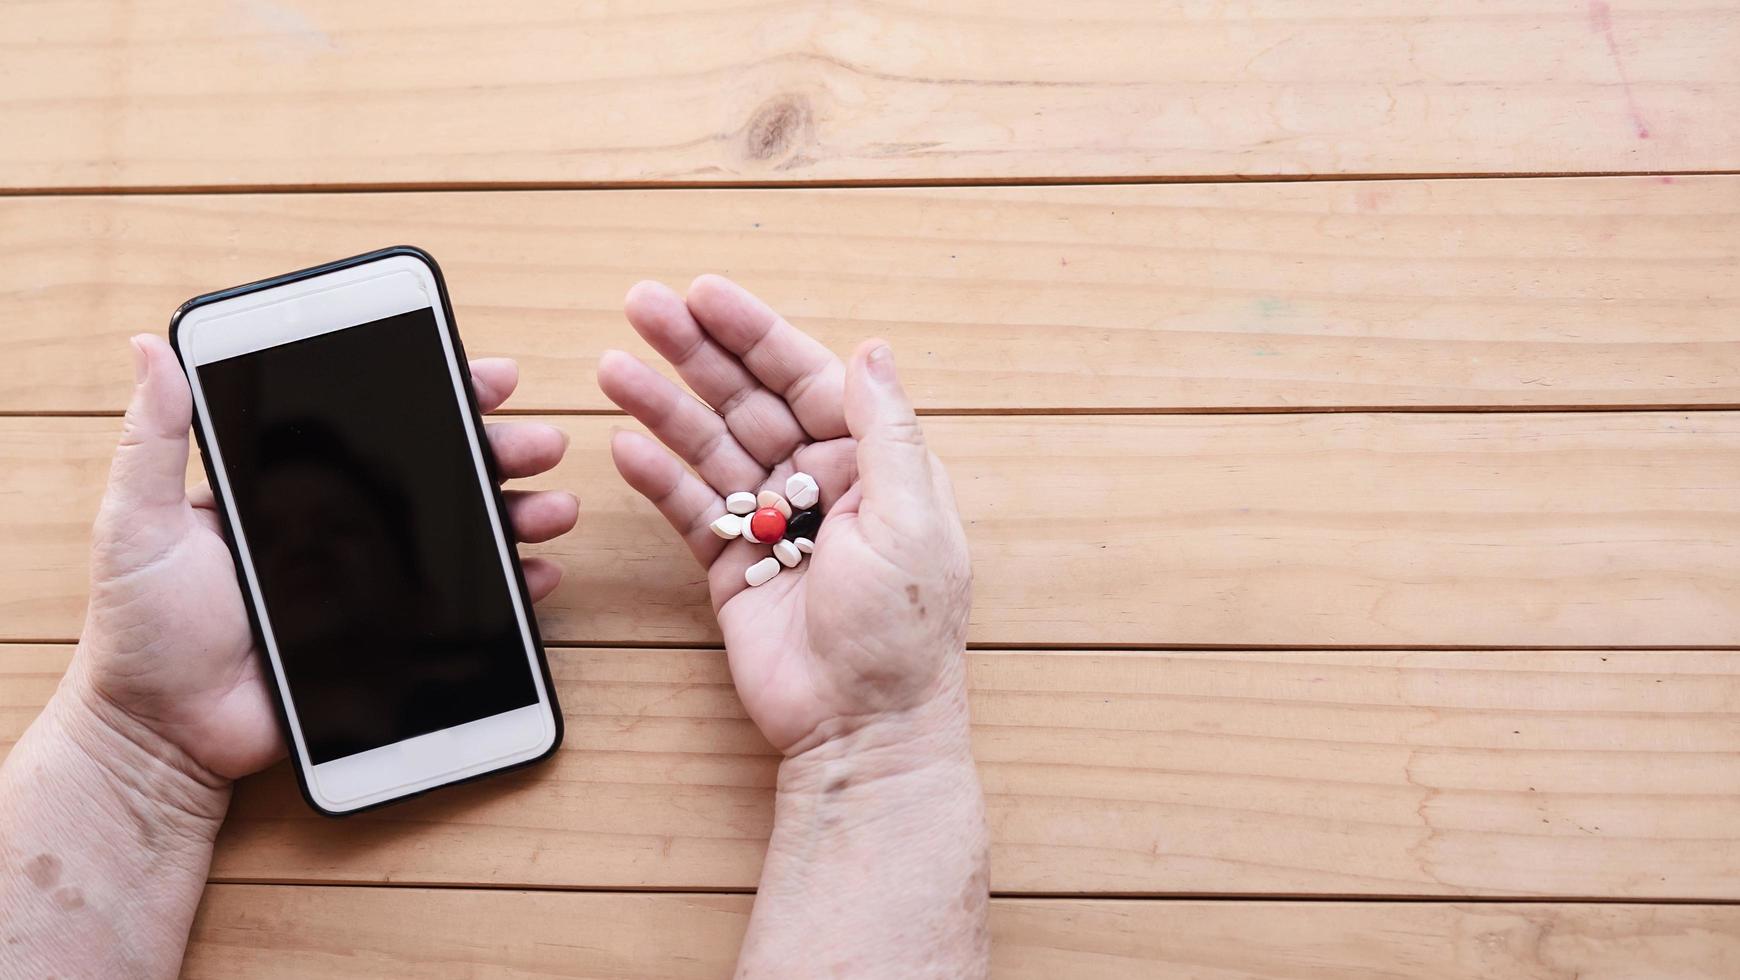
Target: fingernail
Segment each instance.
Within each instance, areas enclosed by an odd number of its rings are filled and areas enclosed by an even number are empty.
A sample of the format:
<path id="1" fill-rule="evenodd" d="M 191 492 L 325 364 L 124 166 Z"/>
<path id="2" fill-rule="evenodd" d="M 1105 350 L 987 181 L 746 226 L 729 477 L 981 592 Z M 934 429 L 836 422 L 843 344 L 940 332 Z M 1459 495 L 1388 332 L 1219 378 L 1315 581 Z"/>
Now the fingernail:
<path id="1" fill-rule="evenodd" d="M 140 342 L 140 338 L 136 336 L 128 340 L 131 348 L 136 387 L 141 384 L 147 379 L 149 368 L 149 362 L 146 352 Z"/>
<path id="2" fill-rule="evenodd" d="M 882 382 L 891 382 L 895 380 L 896 375 L 893 355 L 889 345 L 883 344 L 872 349 L 868 356 L 867 361 L 868 370 L 873 377 Z"/>

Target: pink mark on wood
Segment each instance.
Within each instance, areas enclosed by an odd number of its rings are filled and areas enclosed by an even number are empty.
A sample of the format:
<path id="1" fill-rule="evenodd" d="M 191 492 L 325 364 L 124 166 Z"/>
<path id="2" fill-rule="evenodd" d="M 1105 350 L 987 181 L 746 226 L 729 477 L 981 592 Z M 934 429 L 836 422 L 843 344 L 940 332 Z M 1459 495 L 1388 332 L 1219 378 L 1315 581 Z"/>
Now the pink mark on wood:
<path id="1" fill-rule="evenodd" d="M 1358 211 L 1365 212 L 1371 212 L 1381 210 L 1390 197 L 1389 191 L 1375 188 L 1360 188 L 1355 191 L 1355 204 Z"/>
<path id="2" fill-rule="evenodd" d="M 1603 35 L 1619 79 L 1629 115 L 1639 139 L 1650 139 L 1651 132 L 1641 113 L 1635 94 L 1634 88 L 1625 66 L 1623 56 L 1615 37 L 1610 4 L 1605 0 L 1588 0 L 1588 13 L 1591 32 Z"/>

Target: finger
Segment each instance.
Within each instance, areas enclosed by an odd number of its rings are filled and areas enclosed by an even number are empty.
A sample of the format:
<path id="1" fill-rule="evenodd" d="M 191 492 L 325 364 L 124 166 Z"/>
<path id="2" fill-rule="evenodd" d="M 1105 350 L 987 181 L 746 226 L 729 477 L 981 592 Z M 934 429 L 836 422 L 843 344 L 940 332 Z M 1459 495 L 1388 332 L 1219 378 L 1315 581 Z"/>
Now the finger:
<path id="1" fill-rule="evenodd" d="M 486 424 L 485 429 L 496 463 L 499 476 L 504 480 L 534 476 L 554 468 L 561 460 L 570 441 L 565 431 L 549 424 L 529 421 L 508 421 Z"/>
<path id="2" fill-rule="evenodd" d="M 768 470 L 742 447 L 727 427 L 723 419 L 638 359 L 619 351 L 606 351 L 599 360 L 599 383 L 606 396 L 646 426 L 662 442 L 686 462 L 720 494 L 759 487 Z"/>
<path id="3" fill-rule="evenodd" d="M 820 491 L 818 504 L 824 512 L 831 511 L 841 497 L 853 486 L 857 479 L 857 444 L 852 438 L 840 438 L 812 444 L 801 448 L 793 457 L 792 472 L 805 472 L 816 480 Z M 784 484 L 782 479 L 776 489 L 784 493 Z"/>
<path id="4" fill-rule="evenodd" d="M 541 601 L 549 596 L 558 587 L 563 575 L 562 568 L 554 562 L 544 558 L 528 557 L 521 560 L 522 569 L 528 591 L 534 603 Z"/>
<path id="5" fill-rule="evenodd" d="M 469 367 L 475 396 L 481 413 L 493 412 L 502 405 L 517 387 L 519 372 L 517 362 L 509 358 L 478 358 L 470 361 Z"/>
<path id="6" fill-rule="evenodd" d="M 682 538 L 703 567 L 709 566 L 717 559 L 727 542 L 713 533 L 709 524 L 726 512 L 722 496 L 651 439 L 636 432 L 618 431 L 612 434 L 611 447 L 613 462 L 628 484 L 652 502 Z"/>
<path id="7" fill-rule="evenodd" d="M 201 508 L 195 508 L 191 512 L 195 521 L 203 528 L 221 537 L 226 534 L 219 515 L 213 510 Z"/>
<path id="8" fill-rule="evenodd" d="M 856 441 L 848 437 L 809 444 L 799 448 L 790 461 L 779 464 L 759 487 L 785 494 L 787 480 L 795 472 L 805 472 L 817 481 L 819 493 L 818 507 L 830 513 L 836 502 L 853 484 L 857 477 Z"/>
<path id="9" fill-rule="evenodd" d="M 215 499 L 208 483 L 203 480 L 187 491 L 186 497 L 195 518 L 204 527 L 215 533 L 223 534 L 221 521 L 217 511 Z"/>
<path id="10" fill-rule="evenodd" d="M 932 480 L 929 452 L 912 405 L 898 380 L 891 350 L 885 342 L 874 340 L 863 343 L 848 364 L 844 404 L 849 427 L 857 442 L 858 477 L 862 492 L 861 512 L 873 514 L 885 521 L 894 521 L 909 513 L 922 513 L 931 502 Z"/>
<path id="11" fill-rule="evenodd" d="M 768 390 L 732 355 L 707 334 L 680 297 L 662 284 L 644 281 L 631 289 L 625 301 L 625 312 L 637 332 L 671 364 L 694 392 L 717 411 L 743 448 L 767 468 L 787 457 L 809 437 L 783 398 Z"/>
<path id="12" fill-rule="evenodd" d="M 685 304 L 708 335 L 739 359 L 765 388 L 782 397 L 811 439 L 823 440 L 842 437 L 848 432 L 843 409 L 845 367 L 829 348 L 793 326 L 752 293 L 725 277 L 709 274 L 697 278 L 689 288 Z"/>
<path id="13" fill-rule="evenodd" d="M 827 513 L 828 521 L 824 522 L 823 528 L 824 532 L 829 525 L 836 526 L 847 521 L 855 519 L 861 499 L 861 486 L 855 483 L 834 505 Z"/>
<path id="14" fill-rule="evenodd" d="M 576 525 L 579 511 L 577 498 L 570 492 L 558 490 L 542 491 L 506 491 L 504 495 L 508 515 L 518 541 L 532 543 L 547 541 L 570 531 Z"/>
<path id="15" fill-rule="evenodd" d="M 191 399 L 187 379 L 169 345 L 157 336 L 144 334 L 131 338 L 136 384 L 124 419 L 122 436 L 112 464 L 105 505 L 132 509 L 180 505 L 185 501 L 191 415 Z"/>

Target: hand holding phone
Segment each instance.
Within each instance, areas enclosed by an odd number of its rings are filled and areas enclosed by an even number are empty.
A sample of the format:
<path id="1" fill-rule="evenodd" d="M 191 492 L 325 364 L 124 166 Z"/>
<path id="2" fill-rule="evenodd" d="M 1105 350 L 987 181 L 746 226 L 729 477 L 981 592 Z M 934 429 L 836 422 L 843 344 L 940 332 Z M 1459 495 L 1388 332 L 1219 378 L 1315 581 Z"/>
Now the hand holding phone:
<path id="1" fill-rule="evenodd" d="M 78 653 L 69 674 L 69 686 L 134 739 L 155 745 L 154 755 L 183 767 L 203 783 L 220 784 L 263 768 L 284 755 L 285 748 L 264 663 L 255 645 L 235 565 L 212 494 L 205 485 L 185 490 L 192 402 L 188 381 L 171 348 L 161 338 L 145 335 L 134 339 L 136 385 L 94 532 L 90 605 Z M 531 476 L 555 466 L 567 444 L 560 430 L 530 422 L 513 422 L 484 428 L 503 477 Z M 575 523 L 575 503 L 569 494 L 553 491 L 507 497 L 507 510 L 519 541 L 540 541 L 562 534 Z M 472 362 L 469 372 L 481 411 L 494 411 L 511 394 L 518 377 L 514 362 L 493 357 Z M 522 562 L 530 597 L 540 599 L 555 588 L 561 572 L 553 564 L 532 558 Z"/>

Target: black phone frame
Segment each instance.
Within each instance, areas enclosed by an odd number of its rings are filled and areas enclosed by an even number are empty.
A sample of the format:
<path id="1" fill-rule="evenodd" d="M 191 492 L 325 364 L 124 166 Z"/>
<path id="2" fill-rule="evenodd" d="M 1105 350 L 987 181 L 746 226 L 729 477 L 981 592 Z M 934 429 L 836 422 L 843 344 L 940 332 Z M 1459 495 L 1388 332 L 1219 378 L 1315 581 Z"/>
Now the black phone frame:
<path id="1" fill-rule="evenodd" d="M 560 748 L 565 734 L 563 718 L 531 597 L 526 585 L 516 539 L 501 490 L 501 473 L 486 437 L 479 440 L 497 516 L 496 525 L 508 544 L 514 583 L 519 592 L 554 726 L 554 737 L 550 748 L 536 757 L 349 810 L 333 811 L 320 806 L 311 792 L 306 771 L 296 750 L 283 691 L 267 652 L 253 590 L 249 588 L 230 513 L 208 449 L 209 436 L 199 412 L 194 411 L 192 425 L 205 473 L 219 513 L 249 618 L 251 631 L 285 738 L 300 793 L 310 808 L 325 818 L 343 818 L 397 804 L 439 790 L 531 766 L 548 759 Z M 410 257 L 426 265 L 433 275 L 449 341 L 459 364 L 466 405 L 480 438 L 485 430 L 441 268 L 429 253 L 412 245 L 388 247 L 234 287 L 199 295 L 183 303 L 170 318 L 168 338 L 185 374 L 192 372 L 177 335 L 183 318 L 191 311 L 214 303 L 267 290 L 393 257 Z"/>

